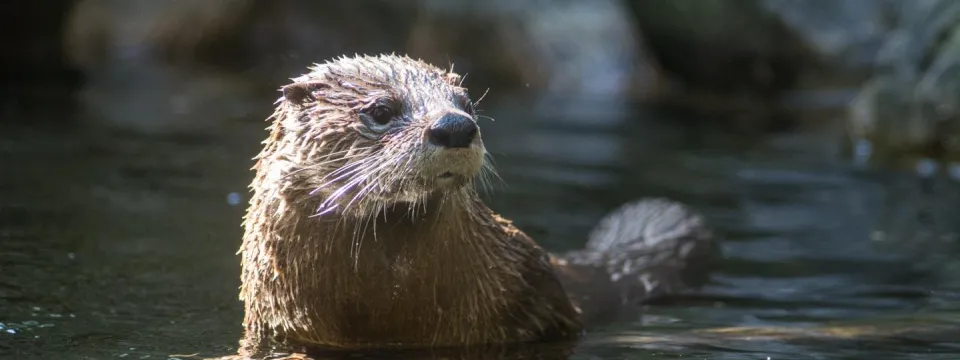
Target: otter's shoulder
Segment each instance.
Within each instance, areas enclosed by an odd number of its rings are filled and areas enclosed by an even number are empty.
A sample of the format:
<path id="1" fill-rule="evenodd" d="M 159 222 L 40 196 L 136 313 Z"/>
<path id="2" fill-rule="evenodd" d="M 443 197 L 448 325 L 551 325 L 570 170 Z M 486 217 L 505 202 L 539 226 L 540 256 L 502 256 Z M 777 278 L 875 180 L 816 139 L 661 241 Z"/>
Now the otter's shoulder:
<path id="1" fill-rule="evenodd" d="M 528 332 L 538 333 L 535 337 L 546 340 L 559 340 L 576 338 L 581 334 L 583 327 L 580 317 L 580 310 L 570 299 L 553 266 L 553 257 L 538 245 L 534 240 L 513 224 L 511 220 L 491 212 L 492 221 L 505 235 L 505 244 L 512 254 L 510 261 L 519 266 L 522 287 L 518 288 L 518 296 L 510 297 L 515 300 L 511 307 L 509 318 L 526 325 Z"/>
<path id="2" fill-rule="evenodd" d="M 535 244 L 533 240 L 521 230 L 512 223 L 514 222 L 496 213 L 491 212 L 491 216 L 494 225 L 500 228 L 509 238 L 530 243 Z"/>

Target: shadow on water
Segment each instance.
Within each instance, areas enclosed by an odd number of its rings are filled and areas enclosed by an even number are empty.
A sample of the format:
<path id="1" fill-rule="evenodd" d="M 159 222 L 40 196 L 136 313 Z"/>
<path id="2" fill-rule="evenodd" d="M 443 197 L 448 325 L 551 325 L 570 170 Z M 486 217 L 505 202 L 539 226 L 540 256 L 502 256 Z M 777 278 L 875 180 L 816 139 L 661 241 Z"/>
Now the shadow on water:
<path id="1" fill-rule="evenodd" d="M 703 293 L 652 305 L 643 319 L 631 319 L 589 335 L 575 350 L 559 345 L 449 357 L 472 358 L 596 358 L 822 359 L 957 359 L 960 353 L 960 224 L 952 221 L 960 208 L 960 184 L 946 175 L 923 178 L 910 171 L 860 169 L 841 159 L 832 134 L 801 133 L 760 138 L 680 125 L 670 116 L 628 107 L 595 106 L 605 113 L 488 100 L 485 114 L 497 119 L 482 123 L 485 141 L 506 184 L 487 196 L 488 202 L 553 251 L 580 247 L 589 229 L 605 212 L 628 200 L 645 196 L 669 196 L 701 209 L 723 236 L 725 258 Z M 0 177 L 0 357 L 15 359 L 185 359 L 232 354 L 240 335 L 241 308 L 237 296 L 239 271 L 238 248 L 252 157 L 259 149 L 264 123 L 256 119 L 223 127 L 214 135 L 157 137 L 59 126 L 7 126 L 0 130 L 0 158 L 5 172 Z"/>

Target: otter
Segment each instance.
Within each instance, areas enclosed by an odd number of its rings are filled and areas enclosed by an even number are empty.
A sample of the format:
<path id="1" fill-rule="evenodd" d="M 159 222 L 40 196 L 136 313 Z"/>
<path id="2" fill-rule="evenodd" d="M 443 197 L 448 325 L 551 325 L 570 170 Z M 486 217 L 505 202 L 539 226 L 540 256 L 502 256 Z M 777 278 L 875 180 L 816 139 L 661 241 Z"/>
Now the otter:
<path id="1" fill-rule="evenodd" d="M 601 286 L 618 290 L 606 298 L 609 304 L 630 302 L 624 296 L 641 299 L 653 289 L 678 290 L 641 277 L 660 262 L 672 277 L 694 268 L 711 236 L 699 216 L 668 200 L 648 200 L 626 206 L 603 221 L 584 250 L 564 256 L 551 255 L 508 220 L 491 211 L 479 197 L 476 184 L 495 173 L 483 143 L 474 101 L 468 96 L 460 75 L 408 57 L 393 55 L 343 57 L 311 66 L 308 72 L 282 88 L 262 151 L 255 157 L 253 192 L 243 223 L 240 300 L 245 304 L 240 355 L 258 358 L 273 350 L 309 353 L 313 351 L 461 347 L 576 339 L 583 333 L 588 316 L 609 317 L 608 305 L 589 292 L 573 295 L 568 289 Z M 584 310 L 590 302 L 597 310 Z"/>

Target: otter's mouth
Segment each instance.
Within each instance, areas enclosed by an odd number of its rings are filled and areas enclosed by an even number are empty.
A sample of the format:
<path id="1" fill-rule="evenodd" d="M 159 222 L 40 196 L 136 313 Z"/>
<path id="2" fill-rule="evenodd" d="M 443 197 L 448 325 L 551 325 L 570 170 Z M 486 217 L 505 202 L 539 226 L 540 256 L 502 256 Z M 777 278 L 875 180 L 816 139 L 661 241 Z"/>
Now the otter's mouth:
<path id="1" fill-rule="evenodd" d="M 432 185 L 436 189 L 448 189 L 452 187 L 457 187 L 462 185 L 468 182 L 468 178 L 464 174 L 453 171 L 445 171 L 434 178 Z"/>

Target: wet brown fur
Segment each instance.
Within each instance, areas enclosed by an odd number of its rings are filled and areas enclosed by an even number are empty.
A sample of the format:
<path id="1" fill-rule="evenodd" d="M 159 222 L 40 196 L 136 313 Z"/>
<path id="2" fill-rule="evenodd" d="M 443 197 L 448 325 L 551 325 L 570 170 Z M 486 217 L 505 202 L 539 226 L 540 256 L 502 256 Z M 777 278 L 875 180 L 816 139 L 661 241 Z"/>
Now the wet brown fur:
<path id="1" fill-rule="evenodd" d="M 443 154 L 424 146 L 424 132 L 439 109 L 462 108 L 466 95 L 458 75 L 406 57 L 386 56 L 342 58 L 316 67 L 287 86 L 271 119 L 270 134 L 254 168 L 253 194 L 244 223 L 241 297 L 245 310 L 241 355 L 259 357 L 272 349 L 307 352 L 312 348 L 358 348 L 457 346 L 560 339 L 578 337 L 582 327 L 579 316 L 552 268 L 549 255 L 530 238 L 486 206 L 478 196 L 473 182 L 490 168 L 475 149 L 445 149 Z M 382 99 L 397 101 L 409 123 L 386 134 L 371 134 L 358 119 L 358 111 Z M 441 186 L 428 175 L 444 170 L 444 165 L 457 170 L 452 184 Z"/>

